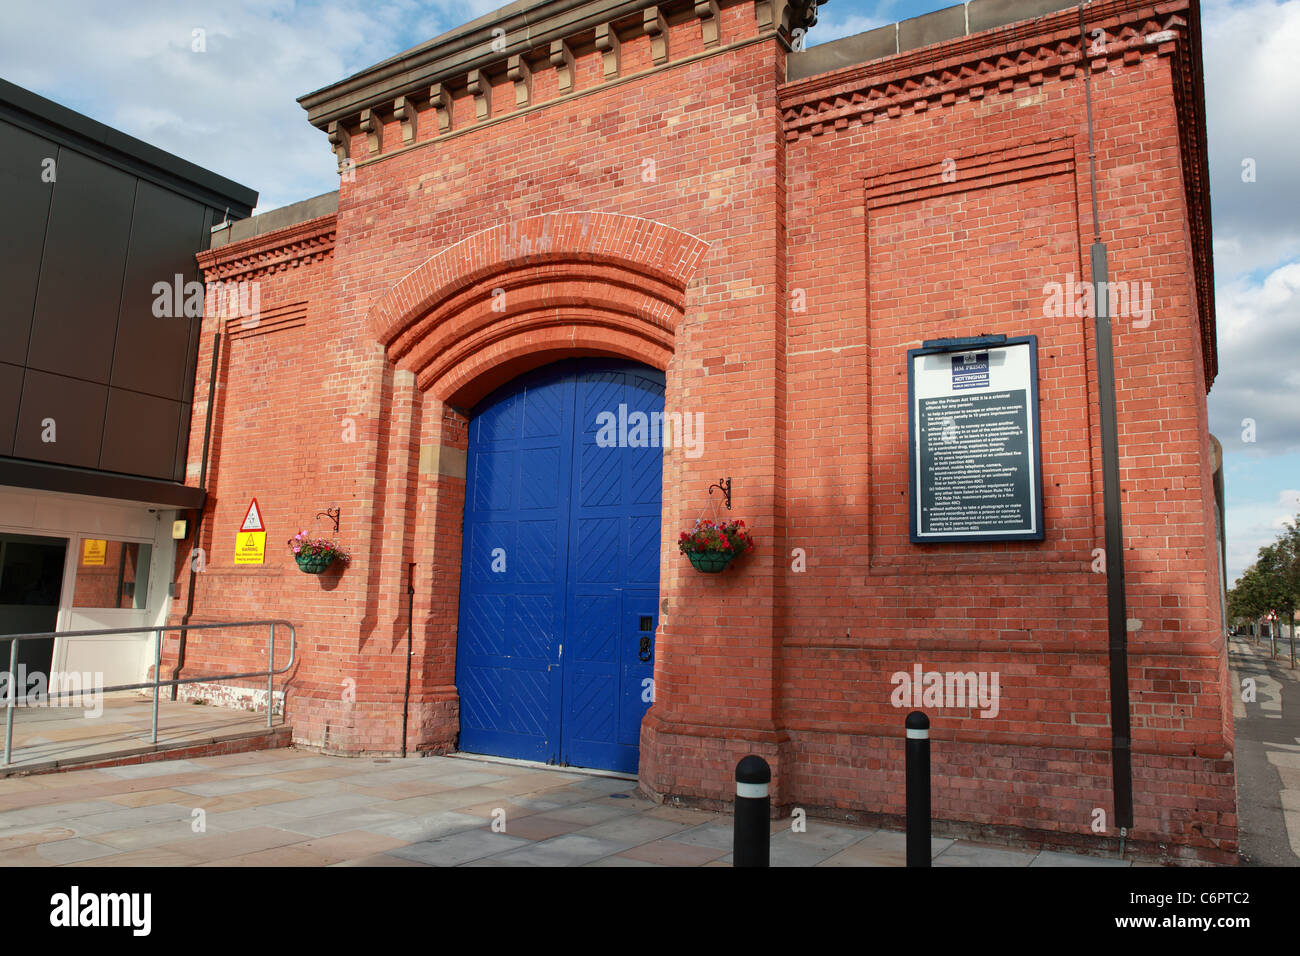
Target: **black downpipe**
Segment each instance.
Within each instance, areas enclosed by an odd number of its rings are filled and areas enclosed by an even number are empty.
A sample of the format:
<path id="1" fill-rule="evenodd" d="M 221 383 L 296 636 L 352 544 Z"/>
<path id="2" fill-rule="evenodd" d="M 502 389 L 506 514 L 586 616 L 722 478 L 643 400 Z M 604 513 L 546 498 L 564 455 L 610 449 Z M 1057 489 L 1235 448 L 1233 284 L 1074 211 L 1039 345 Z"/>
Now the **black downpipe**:
<path id="1" fill-rule="evenodd" d="M 1089 144 L 1090 182 L 1094 239 L 1090 252 L 1094 297 L 1105 529 L 1105 553 L 1108 596 L 1108 648 L 1112 738 L 1112 775 L 1115 823 L 1121 830 L 1121 845 L 1133 823 L 1130 706 L 1128 675 L 1126 600 L 1123 555 L 1122 507 L 1119 468 L 1112 329 L 1109 307 L 1107 247 L 1102 243 L 1096 184 L 1096 159 L 1090 78 L 1091 68 L 1082 3 L 1079 8 L 1081 66 L 1084 74 Z"/>
<path id="2" fill-rule="evenodd" d="M 193 565 L 194 548 L 198 546 L 206 508 L 199 510 L 195 522 L 190 559 L 190 572 L 188 581 L 186 607 L 181 623 L 182 629 L 179 637 L 177 663 L 171 674 L 171 679 L 176 681 L 185 665 L 187 640 L 187 632 L 184 628 L 190 621 L 193 611 L 197 573 Z M 206 491 L 206 478 L 209 456 L 210 438 L 215 402 L 216 379 L 221 348 L 221 332 L 214 332 L 207 408 L 206 412 L 199 487 Z M 178 685 L 172 684 L 171 689 L 171 700 L 177 700 Z"/>
<path id="3" fill-rule="evenodd" d="M 415 592 L 413 581 L 413 573 L 416 563 L 408 563 L 408 628 L 406 670 L 403 709 L 403 731 L 401 756 L 405 758 L 407 754 L 407 735 L 411 670 L 413 622 L 413 599 Z"/>

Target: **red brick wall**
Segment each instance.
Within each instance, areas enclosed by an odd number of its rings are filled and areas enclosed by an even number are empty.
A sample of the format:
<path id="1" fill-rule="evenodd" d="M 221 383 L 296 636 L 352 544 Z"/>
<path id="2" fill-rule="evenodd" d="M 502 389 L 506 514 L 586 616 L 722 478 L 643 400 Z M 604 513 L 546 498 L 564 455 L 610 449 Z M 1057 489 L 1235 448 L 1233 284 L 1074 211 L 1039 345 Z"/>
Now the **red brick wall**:
<path id="1" fill-rule="evenodd" d="M 1105 547 L 1092 318 L 1044 316 L 1044 284 L 1088 277 L 1092 233 L 1083 81 L 1078 73 L 946 105 L 800 136 L 789 143 L 790 285 L 806 293 L 807 312 L 790 318 L 788 547 L 807 551 L 807 572 L 786 574 L 782 592 L 788 631 L 783 645 L 782 723 L 789 733 L 794 780 L 782 798 L 869 814 L 897 814 L 902 803 L 902 774 L 862 774 L 897 765 L 903 713 L 890 706 L 891 673 L 913 669 L 999 672 L 1003 703 L 995 720 L 969 709 L 935 716 L 936 803 L 948 818 L 999 824 L 1015 818 L 1047 831 L 1086 833 L 1094 807 L 1111 808 L 1105 574 L 1093 573 L 1094 549 Z M 1161 834 L 1205 848 L 1236 848 L 1229 695 L 1218 612 L 1218 573 L 1198 305 L 1194 297 L 1169 59 L 1151 56 L 1093 72 L 1103 242 L 1108 244 L 1111 281 L 1151 282 L 1154 298 L 1151 320 L 1114 319 L 1129 614 L 1142 628 L 1129 635 L 1138 839 Z M 1045 535 L 1044 542 L 919 545 L 909 544 L 906 350 L 928 339 L 976 334 L 1038 335 Z"/>
<path id="2" fill-rule="evenodd" d="M 953 44 L 872 67 L 785 85 L 785 50 L 771 37 L 756 42 L 753 5 L 724 5 L 721 50 L 702 57 L 697 21 L 672 26 L 670 68 L 600 88 L 599 54 L 578 50 L 577 96 L 512 117 L 513 89 L 494 89 L 493 123 L 475 127 L 470 97 L 455 99 L 453 133 L 440 139 L 432 112 L 420 113 L 418 145 L 402 150 L 399 125 L 387 116 L 378 158 L 354 129 L 355 181 L 343 181 L 337 218 L 204 254 L 208 280 L 260 276 L 263 312 L 307 318 L 227 341 L 221 371 L 196 611 L 203 618 L 286 616 L 298 625 L 299 660 L 286 685 L 295 739 L 332 750 L 393 752 L 401 747 L 408 563 L 416 562 L 410 749 L 448 750 L 457 736 L 455 659 L 466 410 L 494 386 L 529 367 L 575 354 L 626 355 L 667 369 L 667 410 L 704 413 L 704 456 L 665 455 L 660 624 L 654 705 L 643 726 L 641 784 L 659 794 L 726 803 L 735 760 L 756 751 L 773 763 L 776 803 L 881 820 L 902 813 L 901 721 L 889 675 L 902 669 L 998 671 L 1003 695 L 996 720 L 968 711 L 934 713 L 935 811 L 951 824 L 1087 844 L 1095 807 L 1111 810 L 1104 576 L 1091 570 L 1104 536 L 1092 320 L 1044 315 L 1044 283 L 1086 278 L 1091 222 L 1083 84 L 1057 16 L 1043 25 L 1042 67 L 1000 62 L 1010 36 Z M 1230 700 L 1218 607 L 1204 356 L 1182 145 L 1172 66 L 1188 39 L 1144 44 L 1149 14 L 1111 2 L 1113 50 L 1093 63 L 1100 198 L 1112 280 L 1150 282 L 1155 298 L 1150 325 L 1115 322 L 1129 616 L 1142 622 L 1130 637 L 1138 843 L 1224 860 L 1235 852 Z M 1038 336 L 1046 541 L 918 546 L 907 539 L 906 350 L 926 339 L 986 332 Z M 678 532 L 700 513 L 719 474 L 733 477 L 735 510 L 757 533 L 758 549 L 724 575 L 697 575 L 673 548 Z M 299 573 L 281 542 L 336 503 L 353 564 L 317 578 Z M 219 634 L 191 637 L 186 669 L 248 666 L 260 644 Z M 233 567 L 234 531 L 254 495 L 269 524 L 266 566 Z M 189 479 L 196 482 L 209 351 L 200 353 Z M 623 42 L 624 76 L 651 66 L 645 37 Z M 554 97 L 554 71 L 535 71 L 534 104 Z M 804 549 L 807 570 L 792 571 L 792 549 Z M 992 69 L 968 75 L 949 56 Z M 506 311 L 491 309 L 494 289 L 506 289 Z M 336 235 L 331 252 L 302 238 Z"/>

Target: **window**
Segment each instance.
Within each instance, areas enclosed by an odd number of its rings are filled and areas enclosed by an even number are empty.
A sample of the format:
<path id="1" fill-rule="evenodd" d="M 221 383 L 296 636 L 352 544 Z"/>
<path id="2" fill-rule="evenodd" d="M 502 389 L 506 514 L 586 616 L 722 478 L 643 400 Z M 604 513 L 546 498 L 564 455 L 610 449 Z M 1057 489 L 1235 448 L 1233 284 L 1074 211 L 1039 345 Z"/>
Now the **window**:
<path id="1" fill-rule="evenodd" d="M 144 609 L 147 605 L 151 544 L 88 538 L 83 538 L 80 542 L 72 606 L 78 608 Z"/>

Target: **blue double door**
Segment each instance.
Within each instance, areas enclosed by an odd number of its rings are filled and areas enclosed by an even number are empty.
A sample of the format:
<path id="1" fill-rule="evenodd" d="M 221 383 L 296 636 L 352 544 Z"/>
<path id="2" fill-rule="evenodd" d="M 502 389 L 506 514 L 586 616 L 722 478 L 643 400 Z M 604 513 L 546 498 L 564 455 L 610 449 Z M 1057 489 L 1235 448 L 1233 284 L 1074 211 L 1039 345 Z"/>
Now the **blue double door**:
<path id="1" fill-rule="evenodd" d="M 634 363 L 575 359 L 536 370 L 504 386 L 477 407 L 470 421 L 456 675 L 460 701 L 460 750 L 626 772 L 637 771 L 641 719 L 650 705 L 658 595 L 662 465 L 663 374 Z"/>

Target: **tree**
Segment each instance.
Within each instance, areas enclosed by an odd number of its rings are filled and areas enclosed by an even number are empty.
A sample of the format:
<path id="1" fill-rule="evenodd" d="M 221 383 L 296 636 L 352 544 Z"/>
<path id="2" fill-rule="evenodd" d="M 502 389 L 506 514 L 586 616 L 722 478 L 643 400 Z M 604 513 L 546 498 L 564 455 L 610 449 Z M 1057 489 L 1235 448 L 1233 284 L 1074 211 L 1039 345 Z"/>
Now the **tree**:
<path id="1" fill-rule="evenodd" d="M 1254 621 L 1271 611 L 1277 611 L 1279 619 L 1288 621 L 1294 637 L 1294 612 L 1300 604 L 1300 514 L 1295 521 L 1287 521 L 1283 531 L 1273 543 L 1260 548 L 1256 561 L 1243 572 L 1228 595 L 1228 608 L 1230 618 Z"/>

